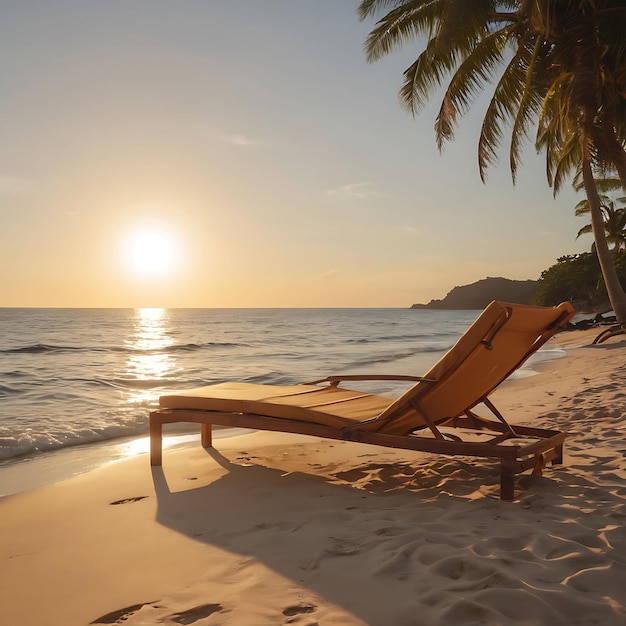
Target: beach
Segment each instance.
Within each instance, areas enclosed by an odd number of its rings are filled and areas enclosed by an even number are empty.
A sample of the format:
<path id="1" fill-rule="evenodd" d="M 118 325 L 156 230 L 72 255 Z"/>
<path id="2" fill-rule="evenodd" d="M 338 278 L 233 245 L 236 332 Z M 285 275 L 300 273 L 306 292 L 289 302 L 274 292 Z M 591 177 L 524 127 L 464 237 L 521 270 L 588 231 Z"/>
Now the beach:
<path id="1" fill-rule="evenodd" d="M 162 468 L 151 468 L 145 452 L 55 484 L 0 499 L 0 622 L 8 626 L 81 626 L 89 624 L 302 625 L 493 625 L 582 624 L 618 625 L 626 623 L 626 338 L 617 337 L 597 346 L 590 345 L 598 330 L 563 332 L 550 342 L 567 350 L 567 357 L 538 364 L 538 374 L 505 382 L 491 398 L 510 421 L 569 431 L 563 465 L 546 468 L 543 477 L 518 476 L 514 502 L 500 501 L 498 463 L 483 459 L 446 457 L 287 434 L 257 432 L 216 439 L 212 451 L 197 446 L 165 450 Z"/>

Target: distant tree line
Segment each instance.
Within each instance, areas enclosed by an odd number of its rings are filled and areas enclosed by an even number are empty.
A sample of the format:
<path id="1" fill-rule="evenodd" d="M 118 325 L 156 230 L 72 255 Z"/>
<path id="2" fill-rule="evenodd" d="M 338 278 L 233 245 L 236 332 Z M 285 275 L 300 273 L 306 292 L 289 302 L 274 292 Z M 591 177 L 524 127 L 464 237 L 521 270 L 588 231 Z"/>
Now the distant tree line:
<path id="1" fill-rule="evenodd" d="M 609 310 L 611 306 L 594 242 L 589 253 L 563 256 L 557 259 L 557 263 L 541 273 L 535 297 L 535 303 L 548 306 L 557 304 L 563 301 L 569 301 L 580 311 L 594 311 Z M 600 198 L 606 241 L 611 246 L 609 253 L 621 284 L 622 288 L 626 288 L 626 197 L 614 198 L 604 193 Z M 596 181 L 599 189 L 608 192 L 620 190 L 620 180 L 612 178 L 604 178 Z M 589 216 L 590 208 L 588 200 L 583 198 L 575 207 L 575 215 L 580 216 Z M 587 224 L 579 230 L 577 237 L 592 232 L 592 224 Z"/>
<path id="2" fill-rule="evenodd" d="M 539 280 L 535 297 L 535 304 L 547 306 L 552 306 L 564 301 L 570 301 L 576 309 L 585 312 L 607 310 L 611 308 L 600 265 L 596 252 L 592 252 L 563 256 L 557 259 L 557 263 L 543 271 Z M 622 285 L 626 290 L 626 252 L 620 252 L 616 257 L 614 263 Z"/>

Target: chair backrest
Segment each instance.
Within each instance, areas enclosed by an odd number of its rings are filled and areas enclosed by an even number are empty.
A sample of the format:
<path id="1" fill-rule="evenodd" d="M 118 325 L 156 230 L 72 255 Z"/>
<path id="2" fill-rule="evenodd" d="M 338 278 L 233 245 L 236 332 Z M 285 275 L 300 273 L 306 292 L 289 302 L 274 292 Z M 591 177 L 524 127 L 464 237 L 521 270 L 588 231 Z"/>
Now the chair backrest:
<path id="1" fill-rule="evenodd" d="M 434 424 L 463 414 L 479 403 L 534 353 L 564 324 L 576 313 L 568 302 L 555 307 L 537 307 L 493 301 L 451 348 L 423 377 L 437 382 L 420 381 L 396 400 L 380 415 L 366 425 L 366 429 L 393 434 L 406 434 L 426 426 L 423 414 Z"/>

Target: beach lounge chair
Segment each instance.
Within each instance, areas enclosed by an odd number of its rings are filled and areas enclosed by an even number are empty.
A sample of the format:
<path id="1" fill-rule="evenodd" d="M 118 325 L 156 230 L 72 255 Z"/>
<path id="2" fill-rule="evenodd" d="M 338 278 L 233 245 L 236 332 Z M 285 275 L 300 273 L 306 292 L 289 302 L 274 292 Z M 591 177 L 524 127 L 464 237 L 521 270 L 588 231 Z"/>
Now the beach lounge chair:
<path id="1" fill-rule="evenodd" d="M 442 454 L 493 458 L 500 460 L 500 498 L 508 500 L 514 499 L 514 476 L 530 468 L 539 476 L 546 462 L 561 463 L 565 432 L 534 427 L 510 425 L 488 398 L 494 389 L 519 367 L 575 314 L 568 303 L 553 307 L 534 307 L 494 301 L 489 305 L 449 351 L 423 376 L 363 375 L 343 375 L 331 376 L 305 384 L 277 386 L 235 382 L 227 382 L 160 396 L 160 409 L 150 413 L 151 465 L 162 465 L 162 428 L 165 423 L 192 422 L 201 424 L 201 442 L 204 447 L 212 447 L 211 430 L 213 425 L 285 432 Z M 342 387 L 339 383 L 365 380 L 402 380 L 416 383 L 396 400 Z"/>

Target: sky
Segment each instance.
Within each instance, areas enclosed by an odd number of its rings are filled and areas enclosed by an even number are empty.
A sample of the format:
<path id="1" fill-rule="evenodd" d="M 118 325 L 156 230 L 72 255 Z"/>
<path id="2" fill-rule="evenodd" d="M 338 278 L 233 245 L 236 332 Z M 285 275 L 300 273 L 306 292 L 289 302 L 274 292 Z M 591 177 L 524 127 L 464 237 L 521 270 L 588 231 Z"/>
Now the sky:
<path id="1" fill-rule="evenodd" d="M 511 181 L 505 144 L 500 165 L 490 170 L 486 186 L 480 180 L 477 163 L 477 138 L 486 100 L 482 98 L 460 124 L 454 141 L 438 152 L 433 127 L 440 102 L 435 98 L 415 119 L 401 107 L 397 96 L 404 70 L 421 51 L 419 41 L 371 65 L 366 62 L 362 45 L 375 22 L 358 20 L 355 0 L 0 0 L 0 307 L 403 307 L 442 298 L 454 287 L 492 276 L 534 280 L 560 256 L 589 250 L 592 239 L 575 235 L 586 222 L 573 214 L 579 197 L 567 187 L 555 199 L 546 181 L 543 157 L 529 144 L 515 187 Z"/>

